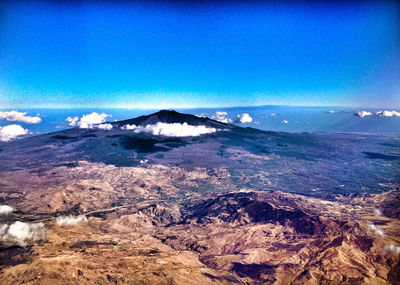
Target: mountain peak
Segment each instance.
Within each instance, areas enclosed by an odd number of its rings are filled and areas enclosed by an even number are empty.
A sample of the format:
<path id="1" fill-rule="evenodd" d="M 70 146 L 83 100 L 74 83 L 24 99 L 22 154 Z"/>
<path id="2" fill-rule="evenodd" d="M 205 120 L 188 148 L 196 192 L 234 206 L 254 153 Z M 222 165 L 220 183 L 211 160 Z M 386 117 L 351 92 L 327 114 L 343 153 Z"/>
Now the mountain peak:
<path id="1" fill-rule="evenodd" d="M 159 123 L 167 123 L 171 124 L 174 123 L 178 123 L 182 124 L 185 123 L 196 126 L 203 125 L 207 127 L 211 127 L 219 129 L 224 129 L 231 128 L 234 126 L 229 124 L 224 123 L 208 118 L 200 117 L 190 114 L 186 114 L 180 113 L 174 110 L 161 110 L 157 112 L 149 115 L 142 116 L 135 118 L 116 122 L 112 123 L 119 126 L 128 125 L 133 125 L 140 126 L 153 125 Z"/>

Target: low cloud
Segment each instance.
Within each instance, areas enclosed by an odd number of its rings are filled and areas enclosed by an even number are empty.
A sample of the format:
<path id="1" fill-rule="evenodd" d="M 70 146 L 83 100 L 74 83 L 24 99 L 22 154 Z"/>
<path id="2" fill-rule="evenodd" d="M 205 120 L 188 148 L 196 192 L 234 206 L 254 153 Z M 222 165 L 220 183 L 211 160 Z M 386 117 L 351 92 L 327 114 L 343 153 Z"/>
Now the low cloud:
<path id="1" fill-rule="evenodd" d="M 227 117 L 228 113 L 224 111 L 220 111 L 216 112 L 216 114 L 212 116 L 212 119 L 214 119 L 220 122 L 225 123 L 232 123 L 233 121 L 233 120 Z"/>
<path id="2" fill-rule="evenodd" d="M 372 231 L 375 234 L 379 236 L 383 237 L 385 236 L 384 232 L 380 227 L 373 224 L 369 224 L 368 227 L 368 229 Z"/>
<path id="3" fill-rule="evenodd" d="M 99 128 L 99 126 L 103 125 L 111 125 L 109 124 L 102 124 L 107 121 L 106 120 L 107 117 L 111 117 L 112 116 L 104 113 L 99 114 L 96 112 L 92 112 L 91 114 L 87 114 L 82 116 L 81 118 L 77 117 L 69 117 L 65 120 L 68 122 L 69 126 L 83 128 L 88 128 L 90 129 L 95 128 Z M 105 129 L 109 128 L 109 126 L 103 127 L 103 129 Z M 112 129 L 112 124 L 111 127 Z"/>
<path id="4" fill-rule="evenodd" d="M 69 117 L 65 120 L 67 121 L 69 126 L 78 126 L 79 118 L 80 117 Z"/>
<path id="5" fill-rule="evenodd" d="M 289 122 L 286 120 L 285 120 L 280 121 L 284 124 L 288 124 Z"/>
<path id="6" fill-rule="evenodd" d="M 380 211 L 378 208 L 374 208 L 373 213 L 374 211 L 374 215 L 378 217 L 382 215 L 381 209 Z"/>
<path id="7" fill-rule="evenodd" d="M 384 110 L 386 111 L 379 111 L 375 113 L 377 116 L 392 117 L 400 117 L 400 112 L 397 112 L 393 110 L 394 111 L 388 111 Z"/>
<path id="8" fill-rule="evenodd" d="M 360 117 L 362 118 L 366 116 L 370 116 L 374 114 L 372 112 L 364 111 L 360 111 L 356 113 L 355 114 L 355 115 Z"/>
<path id="9" fill-rule="evenodd" d="M 400 253 L 400 246 L 397 246 L 393 244 L 389 244 L 391 245 L 386 245 L 384 246 L 384 250 L 390 251 L 391 252 L 397 255 L 399 255 Z"/>
<path id="10" fill-rule="evenodd" d="M 220 119 L 217 121 L 224 123 L 228 123 L 226 124 L 231 123 L 233 122 L 233 120 L 229 118 L 225 118 L 224 119 Z"/>
<path id="11" fill-rule="evenodd" d="M 86 216 L 82 215 L 76 216 L 69 215 L 71 216 L 60 216 L 56 218 L 56 223 L 60 226 L 72 226 L 82 222 L 87 222 L 87 220 Z"/>
<path id="12" fill-rule="evenodd" d="M 35 124 L 39 123 L 42 121 L 40 117 L 38 116 L 27 116 L 27 112 L 9 111 L 5 111 L 7 112 L 0 112 L 0 119 L 6 119 L 7 121 L 24 122 L 22 123 Z"/>
<path id="13" fill-rule="evenodd" d="M 128 124 L 124 125 L 121 127 L 121 129 L 126 130 L 133 130 L 137 128 L 137 126 L 133 124 L 132 125 Z"/>
<path id="14" fill-rule="evenodd" d="M 0 205 L 0 215 L 8 215 L 14 211 L 15 209 L 13 207 L 6 205 Z"/>
<path id="15" fill-rule="evenodd" d="M 22 135 L 25 135 L 29 133 L 30 132 L 19 125 L 13 124 L 12 125 L 8 125 L 3 127 L 0 127 L 0 141 L 6 142 L 4 141 L 9 141 L 18 137 Z"/>
<path id="16" fill-rule="evenodd" d="M 134 130 L 135 133 L 148 133 L 156 135 L 176 137 L 199 136 L 205 134 L 215 133 L 217 131 L 215 128 L 211 128 L 201 125 L 197 126 L 189 125 L 186 123 L 180 124 L 182 123 L 163 123 L 159 122 L 159 123 L 151 125 L 147 125 L 143 127 L 141 126 L 136 127 Z"/>
<path id="17" fill-rule="evenodd" d="M 379 111 L 374 113 L 366 111 L 360 111 L 356 113 L 354 114 L 362 118 L 366 116 L 372 116 L 389 117 L 400 117 L 400 112 L 394 111 L 395 110 L 391 111 L 383 110 L 385 111 Z"/>
<path id="18" fill-rule="evenodd" d="M 236 122 L 243 123 L 249 123 L 253 121 L 252 117 L 247 113 L 242 113 L 244 114 L 239 114 L 238 113 Z"/>
<path id="19" fill-rule="evenodd" d="M 106 130 L 111 130 L 113 128 L 112 124 L 106 123 L 108 124 L 100 124 L 95 126 L 96 128 Z"/>
<path id="20" fill-rule="evenodd" d="M 44 239 L 47 233 L 43 223 L 39 223 L 33 224 L 17 221 L 10 225 L 6 224 L 0 224 L 0 239 L 3 243 L 22 246 L 26 246 L 40 240 Z"/>

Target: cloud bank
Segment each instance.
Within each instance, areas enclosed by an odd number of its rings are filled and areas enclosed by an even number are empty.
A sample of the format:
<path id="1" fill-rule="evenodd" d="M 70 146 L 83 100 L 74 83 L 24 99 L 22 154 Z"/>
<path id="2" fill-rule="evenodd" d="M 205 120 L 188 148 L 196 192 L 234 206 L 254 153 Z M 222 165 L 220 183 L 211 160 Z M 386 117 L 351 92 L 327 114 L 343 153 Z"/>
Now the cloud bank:
<path id="1" fill-rule="evenodd" d="M 205 134 L 215 133 L 217 130 L 214 128 L 210 128 L 203 125 L 198 126 L 190 125 L 186 123 L 180 124 L 182 123 L 164 123 L 160 122 L 152 125 L 141 126 L 129 125 L 122 126 L 121 129 L 132 130 L 136 133 L 148 133 L 156 135 L 176 137 L 199 136 Z"/>
<path id="2" fill-rule="evenodd" d="M 76 216 L 69 215 L 71 216 L 60 216 L 56 218 L 56 223 L 60 226 L 72 226 L 82 222 L 87 222 L 87 220 L 86 216 L 82 215 Z"/>
<path id="3" fill-rule="evenodd" d="M 88 129 L 97 128 L 104 129 L 108 130 L 113 128 L 111 124 L 102 124 L 107 121 L 106 120 L 107 117 L 111 117 L 112 116 L 104 113 L 99 114 L 96 112 L 92 112 L 91 114 L 87 114 L 82 116 L 81 118 L 77 117 L 69 117 L 65 120 L 67 121 L 69 126 L 83 128 L 90 128 Z"/>
<path id="4" fill-rule="evenodd" d="M 386 111 L 379 111 L 375 113 L 377 116 L 392 117 L 400 117 L 400 112 L 397 112 L 393 110 L 394 111 L 388 111 L 384 110 Z"/>
<path id="5" fill-rule="evenodd" d="M 374 116 L 372 115 L 383 117 L 400 117 L 400 112 L 394 111 L 395 110 L 391 111 L 383 110 L 385 111 L 379 111 L 374 113 L 366 111 L 360 111 L 356 113 L 354 114 L 362 118 L 366 116 Z"/>
<path id="6" fill-rule="evenodd" d="M 238 114 L 237 117 L 237 121 L 235 122 L 244 123 L 249 123 L 253 121 L 252 117 L 247 113 L 242 113 L 244 114 Z"/>
<path id="7" fill-rule="evenodd" d="M 26 129 L 25 129 L 19 125 L 13 124 L 12 125 L 8 125 L 3 127 L 0 127 L 0 141 L 6 142 L 16 138 L 19 136 L 28 134 L 30 132 Z"/>
<path id="8" fill-rule="evenodd" d="M 6 205 L 0 205 L 0 215 L 8 215 L 14 211 L 15 209 L 13 207 Z"/>
<path id="9" fill-rule="evenodd" d="M 10 225 L 6 224 L 0 224 L 0 240 L 4 243 L 9 243 L 14 245 L 25 246 L 40 240 L 44 239 L 47 233 L 43 223 L 31 224 L 18 221 Z"/>
<path id="10" fill-rule="evenodd" d="M 0 112 L 0 119 L 5 119 L 8 121 L 13 121 L 26 123 L 31 124 L 36 124 L 41 122 L 42 121 L 40 117 L 38 116 L 33 116 L 35 117 L 30 116 L 26 116 L 27 112 L 9 111 L 5 112 Z"/>

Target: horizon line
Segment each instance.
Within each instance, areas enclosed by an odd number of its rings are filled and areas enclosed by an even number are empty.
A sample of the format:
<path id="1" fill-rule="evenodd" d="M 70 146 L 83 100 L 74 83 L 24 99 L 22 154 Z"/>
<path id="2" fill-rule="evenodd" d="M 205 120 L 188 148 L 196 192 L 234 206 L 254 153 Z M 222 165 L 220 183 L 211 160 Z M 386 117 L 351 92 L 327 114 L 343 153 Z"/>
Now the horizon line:
<path id="1" fill-rule="evenodd" d="M 0 110 L 11 109 L 54 109 L 52 110 L 61 109 L 111 109 L 134 110 L 176 110 L 199 109 L 215 109 L 219 108 L 223 109 L 244 108 L 250 108 L 273 107 L 292 107 L 315 108 L 347 108 L 380 109 L 400 109 L 400 106 L 396 107 L 390 106 L 380 106 L 376 107 L 362 106 L 351 106 L 329 105 L 309 105 L 295 104 L 291 105 L 281 104 L 264 104 L 262 105 L 242 105 L 220 106 L 195 106 L 197 107 L 189 106 L 170 106 L 148 107 L 148 108 L 139 106 L 137 107 L 115 106 L 82 106 L 60 105 L 53 105 L 23 106 L 11 105 L 7 107 L 0 106 Z"/>

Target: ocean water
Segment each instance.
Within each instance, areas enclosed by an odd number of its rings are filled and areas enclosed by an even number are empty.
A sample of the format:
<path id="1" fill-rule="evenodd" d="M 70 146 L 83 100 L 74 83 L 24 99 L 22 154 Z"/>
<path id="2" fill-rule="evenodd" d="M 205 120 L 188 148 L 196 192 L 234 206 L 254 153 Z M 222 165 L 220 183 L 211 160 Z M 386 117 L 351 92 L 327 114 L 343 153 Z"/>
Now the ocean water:
<path id="1" fill-rule="evenodd" d="M 217 112 L 225 112 L 226 116 L 220 113 L 219 118 L 228 119 L 238 126 L 258 128 L 264 130 L 291 132 L 339 132 L 362 133 L 387 134 L 400 134 L 400 117 L 392 117 L 370 116 L 360 117 L 353 114 L 362 111 L 368 111 L 374 113 L 384 109 L 361 109 L 338 107 L 299 107 L 277 106 L 261 106 L 259 107 L 206 108 L 198 109 L 176 109 L 177 111 L 217 119 Z M 159 110 L 126 109 L 88 108 L 89 109 L 78 108 L 76 109 L 16 109 L 21 112 L 26 112 L 31 116 L 39 115 L 42 119 L 42 122 L 38 124 L 29 124 L 18 122 L 10 122 L 4 119 L 0 119 L 0 126 L 12 124 L 18 124 L 29 130 L 32 134 L 39 134 L 59 131 L 70 127 L 65 120 L 69 117 L 81 116 L 93 112 L 104 113 L 109 114 L 108 121 L 122 120 L 137 117 L 137 116 L 150 114 Z M 242 123 L 238 122 L 238 115 L 246 113 L 252 118 L 252 122 Z M 0 109 L 2 111 L 10 111 L 15 109 Z"/>

